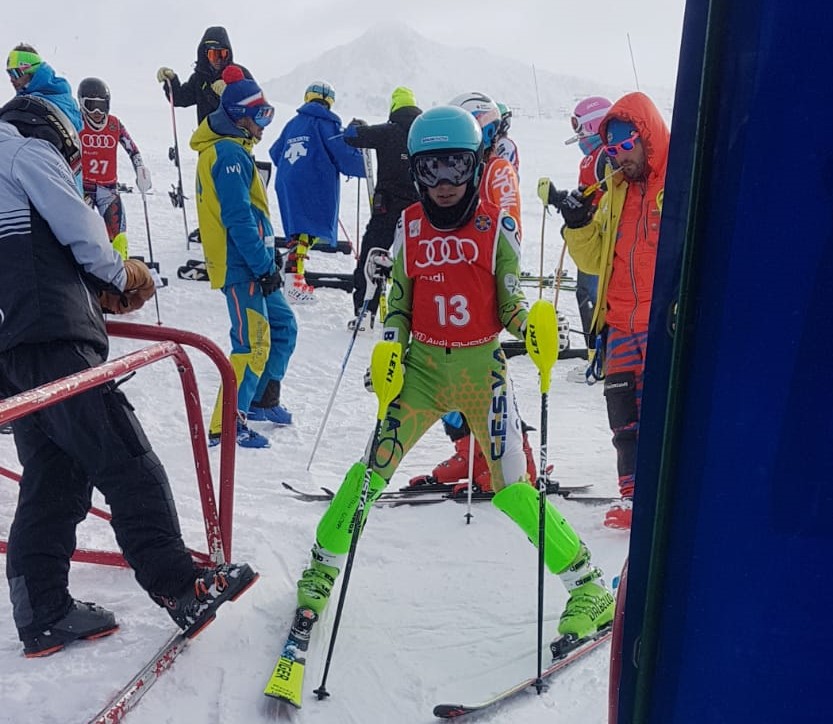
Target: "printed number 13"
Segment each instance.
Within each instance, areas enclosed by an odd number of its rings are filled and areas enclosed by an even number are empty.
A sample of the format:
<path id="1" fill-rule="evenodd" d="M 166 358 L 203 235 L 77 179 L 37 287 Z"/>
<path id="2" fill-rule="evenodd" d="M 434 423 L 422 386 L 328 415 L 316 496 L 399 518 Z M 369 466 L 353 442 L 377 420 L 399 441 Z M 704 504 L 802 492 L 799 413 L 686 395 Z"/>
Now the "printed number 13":
<path id="1" fill-rule="evenodd" d="M 462 295 L 454 295 L 447 300 L 445 297 L 438 295 L 433 298 L 437 307 L 438 321 L 441 327 L 446 327 L 449 323 L 455 326 L 460 327 L 467 325 L 471 318 L 466 297 Z"/>

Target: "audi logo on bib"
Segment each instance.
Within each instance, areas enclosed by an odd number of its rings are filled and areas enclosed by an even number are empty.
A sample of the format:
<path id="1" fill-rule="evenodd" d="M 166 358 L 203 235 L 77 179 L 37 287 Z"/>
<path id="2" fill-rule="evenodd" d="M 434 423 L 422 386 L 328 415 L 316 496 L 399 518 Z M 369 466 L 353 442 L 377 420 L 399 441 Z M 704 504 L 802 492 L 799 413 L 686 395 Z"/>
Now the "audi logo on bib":
<path id="1" fill-rule="evenodd" d="M 440 266 L 444 264 L 457 264 L 466 263 L 471 264 L 477 261 L 479 254 L 479 248 L 473 239 L 452 236 L 436 237 L 429 240 L 419 240 L 420 257 L 414 261 L 414 265 L 421 269 L 433 266 Z"/>
<path id="2" fill-rule="evenodd" d="M 115 148 L 117 141 L 114 137 L 108 134 L 82 134 L 82 143 L 85 148 L 97 148 L 108 149 Z"/>

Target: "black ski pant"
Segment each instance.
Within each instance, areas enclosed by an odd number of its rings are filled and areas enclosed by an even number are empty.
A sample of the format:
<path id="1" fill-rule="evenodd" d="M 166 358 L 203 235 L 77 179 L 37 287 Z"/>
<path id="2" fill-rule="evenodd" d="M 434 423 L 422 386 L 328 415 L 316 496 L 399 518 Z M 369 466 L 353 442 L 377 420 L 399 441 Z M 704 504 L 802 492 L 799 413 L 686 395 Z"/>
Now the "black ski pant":
<path id="1" fill-rule="evenodd" d="M 66 614 L 71 606 L 68 584 L 70 558 L 76 548 L 76 528 L 90 509 L 93 486 L 102 492 L 111 511 L 115 537 L 142 588 L 151 593 L 178 597 L 193 583 L 195 567 L 182 539 L 169 483 L 159 458 L 154 454 L 130 403 L 112 382 L 27 415 L 13 422 L 15 443 L 23 471 L 17 507 L 9 537 L 6 566 L 15 623 L 21 638 L 43 631 Z M 7 397 L 100 364 L 105 357 L 90 345 L 68 342 L 54 342 L 47 344 L 22 345 L 0 354 L 0 396 Z"/>
<path id="2" fill-rule="evenodd" d="M 361 246 L 360 255 L 354 274 L 354 289 L 353 294 L 354 312 L 357 317 L 363 305 L 367 285 L 364 270 L 370 250 L 374 248 L 391 249 L 398 221 L 401 214 L 401 209 L 374 214 L 371 218 L 366 227 Z M 378 308 L 381 291 L 380 284 L 377 288 L 368 308 L 368 312 L 371 317 L 375 314 Z"/>
<path id="3" fill-rule="evenodd" d="M 577 274 L 576 298 L 583 330 L 586 349 L 591 350 L 595 348 L 595 335 L 591 333 L 592 321 L 594 314 L 598 288 L 598 276 L 594 275 L 590 275 L 578 269 Z"/>

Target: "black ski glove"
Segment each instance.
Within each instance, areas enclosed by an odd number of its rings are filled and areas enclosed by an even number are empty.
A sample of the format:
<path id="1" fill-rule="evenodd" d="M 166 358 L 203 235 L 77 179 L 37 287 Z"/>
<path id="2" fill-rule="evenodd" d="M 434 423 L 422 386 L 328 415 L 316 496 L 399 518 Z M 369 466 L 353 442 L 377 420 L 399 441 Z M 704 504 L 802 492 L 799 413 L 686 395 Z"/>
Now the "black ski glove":
<path id="1" fill-rule="evenodd" d="M 581 228 L 589 224 L 592 219 L 595 209 L 593 203 L 593 194 L 585 197 L 581 189 L 578 189 L 559 197 L 551 202 L 561 214 L 567 227 L 573 229 Z"/>
<path id="2" fill-rule="evenodd" d="M 362 119 L 358 118 L 354 118 L 349 122 L 348 126 L 357 127 L 363 126 L 367 126 L 368 125 L 366 121 Z"/>
<path id="3" fill-rule="evenodd" d="M 282 279 L 280 270 L 277 266 L 273 272 L 263 274 L 258 279 L 263 295 L 268 296 L 278 290 L 282 285 Z"/>

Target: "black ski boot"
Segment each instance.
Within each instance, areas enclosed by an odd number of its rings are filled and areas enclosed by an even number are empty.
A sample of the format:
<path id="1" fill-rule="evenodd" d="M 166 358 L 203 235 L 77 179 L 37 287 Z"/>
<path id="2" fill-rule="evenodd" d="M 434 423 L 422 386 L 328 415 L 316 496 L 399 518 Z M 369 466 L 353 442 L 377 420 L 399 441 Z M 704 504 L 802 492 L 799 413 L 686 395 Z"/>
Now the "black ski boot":
<path id="1" fill-rule="evenodd" d="M 94 639 L 110 635 L 119 628 L 113 613 L 93 603 L 73 600 L 72 606 L 66 615 L 54 623 L 46 630 L 33 636 L 21 637 L 24 647 L 24 656 L 28 658 L 45 657 L 63 649 L 66 645 L 80 639 Z"/>
<path id="2" fill-rule="evenodd" d="M 191 587 L 178 597 L 170 597 L 152 594 L 152 598 L 166 609 L 173 620 L 184 632 L 187 638 L 193 638 L 215 618 L 217 609 L 224 603 L 230 600 L 235 600 L 247 590 L 260 576 L 246 564 L 223 564 L 212 569 L 202 569 Z"/>

